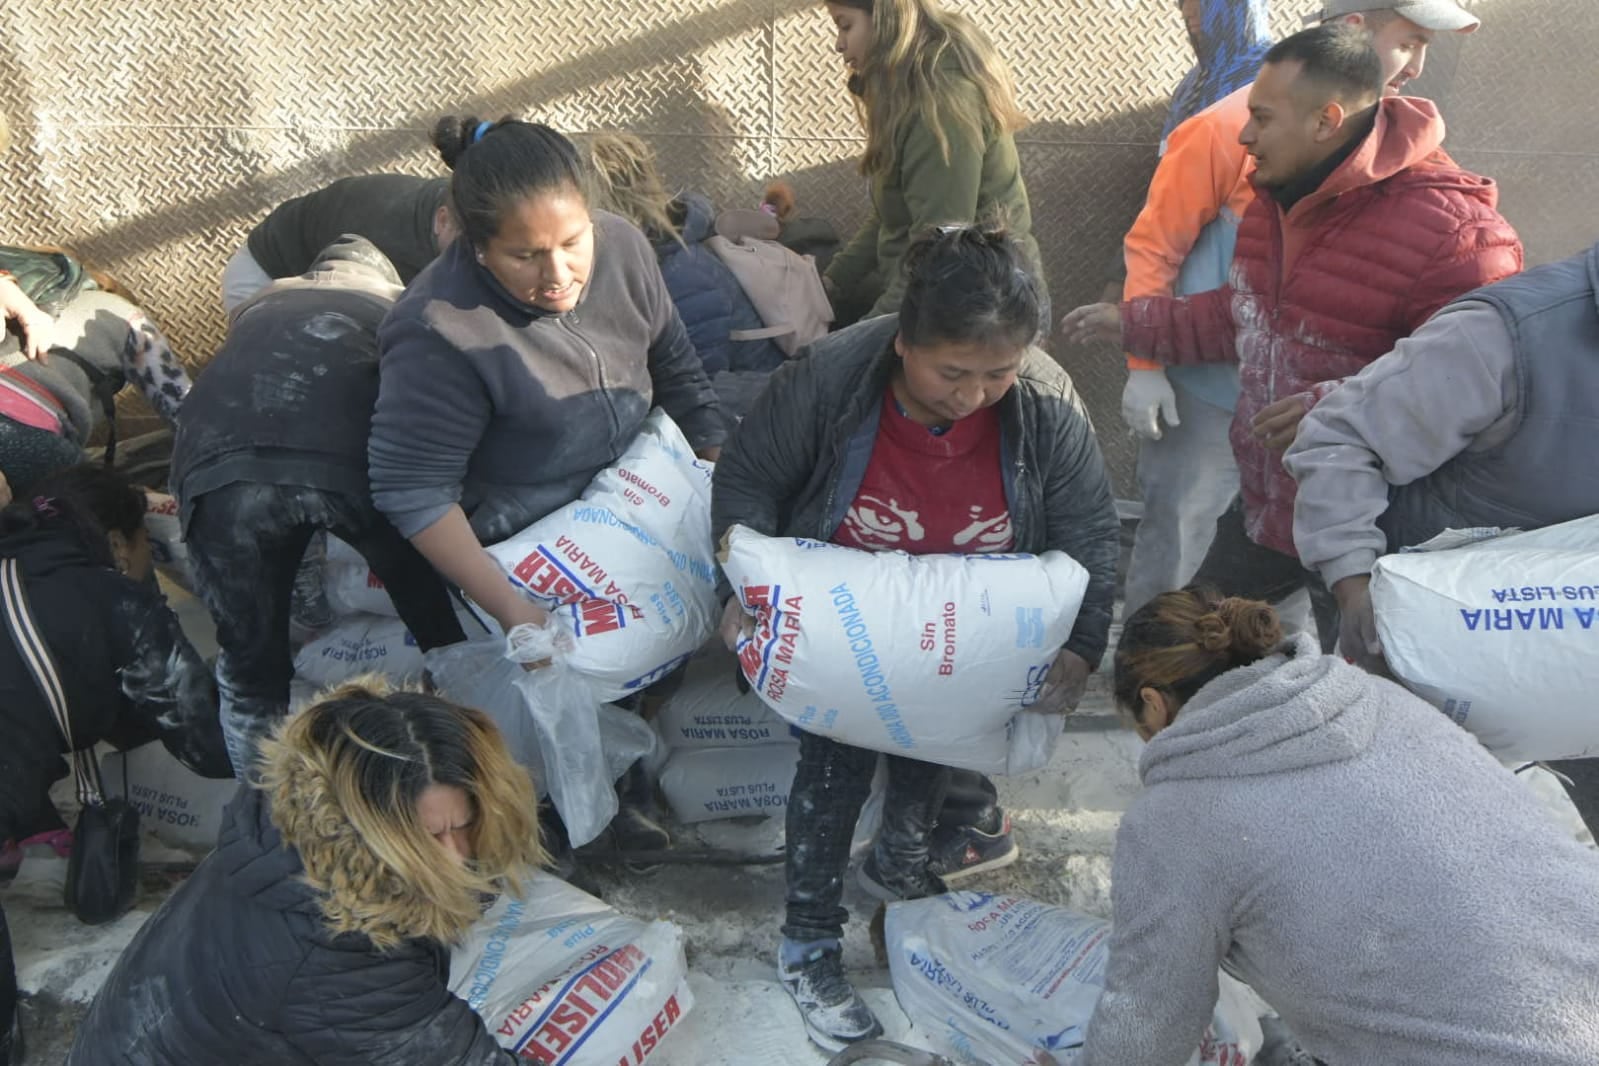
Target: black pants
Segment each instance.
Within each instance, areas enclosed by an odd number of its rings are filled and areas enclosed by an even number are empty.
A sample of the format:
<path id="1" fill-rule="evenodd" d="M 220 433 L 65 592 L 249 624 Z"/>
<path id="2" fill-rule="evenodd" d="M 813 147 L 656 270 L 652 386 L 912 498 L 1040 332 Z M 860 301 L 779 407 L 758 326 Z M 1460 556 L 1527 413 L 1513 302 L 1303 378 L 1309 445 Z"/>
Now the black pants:
<path id="1" fill-rule="evenodd" d="M 1215 537 L 1192 582 L 1212 586 L 1224 595 L 1264 601 L 1276 606 L 1301 589 L 1308 591 L 1323 653 L 1331 653 L 1336 647 L 1339 628 L 1339 613 L 1336 600 L 1319 575 L 1303 566 L 1298 559 L 1258 544 L 1249 538 L 1246 530 L 1242 501 L 1237 499 L 1218 520 Z"/>
<path id="2" fill-rule="evenodd" d="M 242 742 L 267 732 L 287 711 L 293 668 L 289 632 L 290 604 L 294 578 L 311 536 L 321 528 L 355 546 L 387 589 L 400 616 L 424 651 L 465 640 L 446 584 L 427 561 L 369 502 L 343 494 L 304 487 L 238 483 L 206 493 L 197 499 L 185 533 L 197 593 L 216 622 L 220 651 L 217 668 L 223 726 L 236 767 L 244 766 Z"/>
<path id="3" fill-rule="evenodd" d="M 842 907 L 843 885 L 857 821 L 869 792 L 879 753 L 804 732 L 800 737 L 800 759 L 786 809 L 786 850 L 787 908 L 783 936 L 802 942 L 841 937 L 849 913 Z M 880 842 L 897 862 L 925 860 L 927 840 L 938 817 L 952 772 L 948 767 L 892 755 L 888 757 L 888 783 L 884 806 L 884 824 Z"/>

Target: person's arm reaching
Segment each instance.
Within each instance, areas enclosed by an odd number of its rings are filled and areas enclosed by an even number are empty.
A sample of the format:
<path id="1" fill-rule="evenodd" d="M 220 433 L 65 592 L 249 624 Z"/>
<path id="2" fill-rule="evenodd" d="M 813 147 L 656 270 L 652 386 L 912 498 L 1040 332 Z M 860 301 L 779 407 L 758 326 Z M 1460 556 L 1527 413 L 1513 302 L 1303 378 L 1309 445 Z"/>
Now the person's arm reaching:
<path id="1" fill-rule="evenodd" d="M 829 263 L 823 279 L 829 298 L 836 300 L 840 294 L 853 294 L 877 267 L 877 249 L 881 226 L 874 208 L 851 239 L 835 253 Z"/>
<path id="2" fill-rule="evenodd" d="M 1491 305 L 1467 300 L 1440 313 L 1395 348 L 1320 401 L 1305 418 L 1283 462 L 1298 483 L 1293 524 L 1296 547 L 1305 566 L 1318 571 L 1344 607 L 1343 653 L 1370 669 L 1380 669 L 1381 659 L 1369 597 L 1369 576 L 1378 556 L 1389 548 L 1377 522 L 1388 506 L 1390 485 L 1404 485 L 1428 475 L 1474 444 L 1492 445 L 1513 408 L 1516 384 L 1512 341 L 1500 315 Z"/>
<path id="3" fill-rule="evenodd" d="M 1232 291 L 1227 287 L 1184 297 L 1139 297 L 1124 302 L 1121 306 L 1105 303 L 1083 305 L 1066 314 L 1060 324 L 1061 333 L 1073 344 L 1084 344 L 1100 341 L 1118 342 L 1130 354 L 1166 365 L 1188 365 L 1235 362 L 1235 327 L 1231 313 Z"/>

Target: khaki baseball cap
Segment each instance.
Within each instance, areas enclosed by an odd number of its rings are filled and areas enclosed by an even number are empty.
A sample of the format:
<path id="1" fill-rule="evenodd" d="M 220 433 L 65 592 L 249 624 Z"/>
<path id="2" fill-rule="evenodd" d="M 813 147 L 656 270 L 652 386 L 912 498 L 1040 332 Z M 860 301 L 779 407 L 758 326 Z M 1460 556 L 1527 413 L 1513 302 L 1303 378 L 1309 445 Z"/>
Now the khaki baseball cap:
<path id="1" fill-rule="evenodd" d="M 1378 10 L 1390 10 L 1427 30 L 1450 32 L 1469 33 L 1480 27 L 1480 20 L 1453 0 L 1328 0 L 1323 1 L 1316 12 L 1303 19 L 1307 26 L 1349 14 Z"/>

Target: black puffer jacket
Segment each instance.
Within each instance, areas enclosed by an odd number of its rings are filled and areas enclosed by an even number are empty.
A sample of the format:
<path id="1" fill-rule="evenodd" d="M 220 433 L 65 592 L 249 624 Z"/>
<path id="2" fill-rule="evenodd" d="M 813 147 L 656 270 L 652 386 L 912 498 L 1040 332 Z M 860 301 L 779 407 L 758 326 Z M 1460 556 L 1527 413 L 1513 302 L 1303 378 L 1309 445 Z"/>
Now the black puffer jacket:
<path id="1" fill-rule="evenodd" d="M 235 1066 L 515 1066 L 516 1056 L 498 1046 L 476 1013 L 447 990 L 448 956 L 445 947 L 427 940 L 407 940 L 388 952 L 378 952 L 363 934 L 331 934 L 313 890 L 302 879 L 304 863 L 273 826 L 266 794 L 245 785 L 227 809 L 218 848 L 143 927 L 122 956 L 79 1029 L 67 1066 L 184 1066 L 201 1063 Z"/>
<path id="2" fill-rule="evenodd" d="M 772 375 L 769 386 L 749 410 L 716 466 L 713 490 L 713 531 L 718 543 L 730 525 L 740 524 L 766 535 L 831 539 L 863 480 L 876 437 L 878 416 L 897 361 L 893 348 L 899 316 L 889 315 L 868 320 L 816 342 Z M 1119 523 L 1097 440 L 1067 373 L 1036 348 L 1028 352 L 1015 385 L 999 403 L 1002 431 L 1002 472 L 1017 552 L 1037 554 L 1051 549 L 1065 552 L 1087 569 L 1091 581 L 1066 648 L 1092 664 L 1098 664 L 1108 644 L 1119 546 Z"/>
<path id="3" fill-rule="evenodd" d="M 34 617 L 56 662 L 65 691 L 76 747 L 88 747 L 104 739 L 126 748 L 160 737 L 172 754 L 202 775 L 220 779 L 232 776 L 219 724 L 214 679 L 157 590 L 93 562 L 73 532 L 57 529 L 20 532 L 0 538 L 0 556 L 18 559 Z M 68 772 L 63 741 L 48 703 L 7 635 L 0 635 L 0 791 L 0 838 L 23 836 L 42 828 L 49 808 L 48 787 Z"/>

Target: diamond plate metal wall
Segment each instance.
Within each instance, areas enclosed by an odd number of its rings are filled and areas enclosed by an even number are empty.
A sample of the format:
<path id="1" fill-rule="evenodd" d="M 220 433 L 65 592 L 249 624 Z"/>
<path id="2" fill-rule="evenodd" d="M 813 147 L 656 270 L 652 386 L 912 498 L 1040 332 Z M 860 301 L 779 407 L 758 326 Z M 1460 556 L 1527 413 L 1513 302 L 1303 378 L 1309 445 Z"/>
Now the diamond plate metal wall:
<path id="1" fill-rule="evenodd" d="M 722 204 L 750 202 L 769 176 L 793 180 L 805 210 L 830 216 L 846 234 L 865 213 L 865 188 L 853 164 L 861 144 L 825 14 L 814 0 L 627 0 L 608 5 L 359 0 L 175 0 L 159 8 L 100 0 L 62 0 L 54 5 L 7 5 L 0 12 L 0 103 L 13 127 L 13 145 L 0 160 L 0 240 L 69 243 L 131 284 L 189 361 L 203 363 L 224 332 L 217 285 L 221 269 L 253 222 L 279 201 L 346 174 L 377 170 L 438 173 L 426 132 L 442 112 L 521 113 L 572 131 L 627 127 L 652 142 L 672 183 L 700 189 Z M 1061 311 L 1096 296 L 1151 171 L 1166 96 L 1190 61 L 1174 0 L 962 0 L 958 5 L 988 29 L 1015 72 L 1023 106 L 1036 121 L 1018 137 L 1054 301 Z M 1486 25 L 1469 39 L 1441 41 L 1417 92 L 1439 99 L 1451 124 L 1450 148 L 1461 162 L 1501 179 L 1505 213 L 1520 227 L 1534 262 L 1566 255 L 1599 236 L 1599 216 L 1587 201 L 1599 184 L 1589 101 L 1599 95 L 1599 72 L 1589 59 L 1599 42 L 1591 0 L 1475 0 Z M 1116 413 L 1123 372 L 1114 352 L 1056 349 L 1088 397 L 1121 493 L 1132 495 L 1132 447 Z M 1290 31 L 1313 0 L 1275 0 L 1277 30 Z"/>

